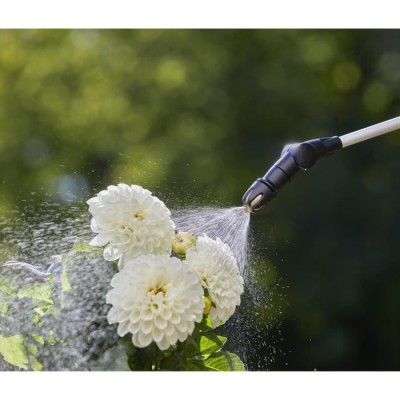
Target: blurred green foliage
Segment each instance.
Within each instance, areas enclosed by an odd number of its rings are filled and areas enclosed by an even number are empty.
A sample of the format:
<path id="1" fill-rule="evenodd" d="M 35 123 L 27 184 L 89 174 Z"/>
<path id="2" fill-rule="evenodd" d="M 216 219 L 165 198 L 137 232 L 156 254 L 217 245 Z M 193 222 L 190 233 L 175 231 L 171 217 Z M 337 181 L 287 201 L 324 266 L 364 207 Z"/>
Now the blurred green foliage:
<path id="1" fill-rule="evenodd" d="M 169 206 L 218 203 L 225 205 L 239 205 L 242 194 L 277 158 L 284 144 L 326 135 L 339 135 L 400 115 L 400 30 L 2 30 L 0 36 L 0 208 L 2 214 L 24 205 L 22 200 L 33 197 L 38 206 L 46 200 L 83 203 L 88 196 L 110 184 L 122 182 L 141 184 L 159 195 Z M 253 236 L 257 238 L 257 251 L 270 267 L 266 280 L 282 283 L 278 291 L 286 306 L 280 305 L 281 355 L 267 368 L 301 370 L 324 369 L 400 369 L 400 259 L 398 249 L 400 241 L 400 134 L 394 133 L 348 149 L 298 177 L 263 214 L 252 217 Z"/>

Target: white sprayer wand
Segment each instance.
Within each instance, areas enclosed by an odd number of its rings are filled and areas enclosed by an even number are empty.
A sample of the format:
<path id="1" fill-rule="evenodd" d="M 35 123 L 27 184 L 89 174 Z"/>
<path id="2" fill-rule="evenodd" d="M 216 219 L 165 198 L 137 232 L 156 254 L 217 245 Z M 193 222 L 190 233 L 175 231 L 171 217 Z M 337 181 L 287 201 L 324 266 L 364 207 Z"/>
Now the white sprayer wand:
<path id="1" fill-rule="evenodd" d="M 278 161 L 276 161 L 263 177 L 256 180 L 244 194 L 242 200 L 243 204 L 248 211 L 254 213 L 258 212 L 266 207 L 277 196 L 277 192 L 300 170 L 309 169 L 319 160 L 328 156 L 341 149 L 352 145 L 398 129 L 400 129 L 400 116 L 371 126 L 339 137 L 337 136 L 314 139 L 305 142 L 293 144 L 285 146 Z"/>
<path id="2" fill-rule="evenodd" d="M 400 116 L 395 118 L 391 119 L 371 126 L 343 135 L 339 137 L 342 143 L 342 148 L 347 147 L 360 142 L 371 139 L 378 136 L 400 129 Z"/>

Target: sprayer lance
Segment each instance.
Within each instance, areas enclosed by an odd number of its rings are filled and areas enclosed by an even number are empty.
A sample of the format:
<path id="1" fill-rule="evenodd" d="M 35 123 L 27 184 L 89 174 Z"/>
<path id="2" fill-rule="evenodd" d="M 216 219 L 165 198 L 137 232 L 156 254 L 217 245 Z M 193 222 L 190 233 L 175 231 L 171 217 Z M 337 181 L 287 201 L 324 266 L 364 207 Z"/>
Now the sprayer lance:
<path id="1" fill-rule="evenodd" d="M 278 161 L 273 164 L 273 165 L 262 178 L 258 178 L 243 195 L 242 201 L 247 210 L 251 212 L 256 213 L 263 209 L 273 200 L 277 197 L 277 193 L 300 169 L 309 169 L 319 160 L 328 157 L 338 150 L 389 132 L 400 129 L 400 116 L 390 120 L 356 131 L 339 137 L 337 136 L 315 139 L 300 143 L 285 146 Z"/>

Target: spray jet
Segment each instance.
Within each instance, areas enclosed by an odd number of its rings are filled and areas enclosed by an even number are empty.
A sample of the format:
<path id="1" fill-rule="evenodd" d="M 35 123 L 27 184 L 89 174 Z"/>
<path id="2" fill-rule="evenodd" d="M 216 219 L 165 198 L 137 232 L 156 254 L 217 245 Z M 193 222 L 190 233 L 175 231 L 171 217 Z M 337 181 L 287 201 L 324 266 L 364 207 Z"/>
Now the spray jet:
<path id="1" fill-rule="evenodd" d="M 257 213 L 263 209 L 273 200 L 277 197 L 277 192 L 300 170 L 305 170 L 311 168 L 319 160 L 327 157 L 333 154 L 338 150 L 395 130 L 400 129 L 400 116 L 377 124 L 340 136 L 327 137 L 315 139 L 285 146 L 282 151 L 281 156 L 266 173 L 263 177 L 256 180 L 245 193 L 242 198 L 243 204 L 248 212 Z"/>

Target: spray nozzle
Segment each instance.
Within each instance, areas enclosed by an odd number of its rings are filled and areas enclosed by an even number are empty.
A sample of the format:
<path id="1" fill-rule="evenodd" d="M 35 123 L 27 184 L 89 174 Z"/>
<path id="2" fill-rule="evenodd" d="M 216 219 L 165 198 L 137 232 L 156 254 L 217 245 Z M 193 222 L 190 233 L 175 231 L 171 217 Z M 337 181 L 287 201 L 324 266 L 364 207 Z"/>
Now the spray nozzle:
<path id="1" fill-rule="evenodd" d="M 342 143 L 339 137 L 331 137 L 315 139 L 301 143 L 292 144 L 285 146 L 278 161 L 271 167 L 263 177 L 256 180 L 245 193 L 242 199 L 243 204 L 248 211 L 254 213 L 258 212 L 267 206 L 277 195 L 277 191 L 288 182 L 295 173 L 301 169 L 307 169 L 313 166 L 319 159 L 324 158 L 330 155 L 335 151 L 342 148 Z"/>

